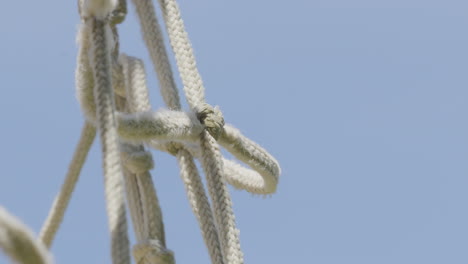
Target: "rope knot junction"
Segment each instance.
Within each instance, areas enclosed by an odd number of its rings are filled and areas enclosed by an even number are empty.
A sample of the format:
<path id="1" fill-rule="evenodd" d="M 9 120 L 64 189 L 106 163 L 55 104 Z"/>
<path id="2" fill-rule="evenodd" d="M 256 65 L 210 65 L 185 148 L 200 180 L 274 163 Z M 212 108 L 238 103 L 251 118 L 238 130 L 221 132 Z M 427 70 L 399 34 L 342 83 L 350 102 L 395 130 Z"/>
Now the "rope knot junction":
<path id="1" fill-rule="evenodd" d="M 159 86 L 166 108 L 154 111 L 149 99 L 145 68 L 142 60 L 119 52 L 120 43 L 117 25 L 124 21 L 127 11 L 126 0 L 77 0 L 82 23 L 78 33 L 79 49 L 75 74 L 77 95 L 86 121 L 78 144 L 65 179 L 39 235 L 39 243 L 50 247 L 62 220 L 82 168 L 96 135 L 100 136 L 107 213 L 110 232 L 112 263 L 117 264 L 130 264 L 130 252 L 126 214 L 128 209 L 136 241 L 133 251 L 133 256 L 137 264 L 175 264 L 175 254 L 167 249 L 162 212 L 154 183 L 150 171 L 155 166 L 149 147 L 176 156 L 189 203 L 197 220 L 212 263 L 217 264 L 243 264 L 244 260 L 240 245 L 240 240 L 227 184 L 251 193 L 265 195 L 275 193 L 281 171 L 278 162 L 268 152 L 225 121 L 219 108 L 207 104 L 205 100 L 205 90 L 176 0 L 158 0 L 159 6 L 185 94 L 190 110 L 183 111 L 159 20 L 152 0 L 132 0 L 142 31 L 143 38 L 159 81 Z M 220 146 L 230 152 L 238 161 L 228 160 L 221 155 Z M 195 158 L 200 161 L 206 180 L 206 187 L 195 164 Z M 0 213 L 0 230 L 2 226 L 2 217 Z"/>
<path id="2" fill-rule="evenodd" d="M 174 255 L 172 251 L 168 250 L 163 246 L 161 244 L 159 240 L 149 240 L 143 243 L 136 244 L 133 248 L 133 254 L 135 261 L 135 263 L 140 264 L 146 263 L 163 264 L 171 264 L 175 263 Z"/>
<path id="3" fill-rule="evenodd" d="M 217 140 L 221 134 L 225 124 L 223 116 L 221 112 L 218 107 L 213 107 L 205 102 L 202 106 L 195 109 L 197 118 L 205 127 L 210 134 Z"/>
<path id="4" fill-rule="evenodd" d="M 154 168 L 154 163 L 153 158 L 151 152 L 145 150 L 142 146 L 138 146 L 127 144 L 121 144 L 121 157 L 123 165 L 130 171 L 136 174 L 143 173 L 150 170 Z"/>

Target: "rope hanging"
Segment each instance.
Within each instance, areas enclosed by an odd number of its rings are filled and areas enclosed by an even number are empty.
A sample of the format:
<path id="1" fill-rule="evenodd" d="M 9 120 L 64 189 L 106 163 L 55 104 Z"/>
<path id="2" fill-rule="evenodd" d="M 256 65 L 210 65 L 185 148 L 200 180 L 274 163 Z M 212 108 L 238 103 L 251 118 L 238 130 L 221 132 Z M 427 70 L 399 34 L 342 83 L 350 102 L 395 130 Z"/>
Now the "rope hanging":
<path id="1" fill-rule="evenodd" d="M 120 53 L 117 25 L 125 19 L 127 8 L 125 0 L 77 0 L 82 23 L 78 33 L 79 49 L 76 70 L 76 82 L 77 96 L 86 119 L 80 140 L 61 189 L 54 202 L 39 236 L 40 243 L 29 240 L 31 250 L 42 254 L 42 262 L 17 259 L 21 263 L 50 263 L 50 259 L 43 252 L 50 247 L 63 218 L 86 157 L 97 133 L 100 137 L 103 163 L 107 213 L 111 237 L 112 262 L 116 264 L 130 264 L 130 253 L 127 232 L 125 197 L 127 202 L 137 242 L 132 251 L 136 264 L 175 264 L 175 254 L 166 247 L 162 213 L 150 172 L 154 164 L 151 154 L 145 146 L 164 151 L 176 157 L 189 202 L 199 225 L 212 262 L 216 264 L 240 264 L 244 262 L 230 196 L 226 183 L 255 194 L 270 194 L 275 192 L 280 173 L 279 165 L 271 155 L 232 126 L 224 123 L 224 119 L 219 109 L 206 103 L 203 84 L 176 0 L 158 0 L 183 86 L 184 93 L 190 108 L 190 112 L 183 112 L 160 26 L 151 0 L 132 0 L 139 19 L 143 37 L 159 80 L 160 91 L 168 110 L 153 111 L 149 99 L 143 62 L 139 59 Z M 219 146 L 223 146 L 239 160 L 247 164 L 249 168 L 222 157 Z M 209 199 L 193 159 L 200 159 L 206 177 Z M 4 214 L 0 210 L 0 231 L 3 223 Z M 0 232 L 0 242 L 5 240 Z M 0 243 L 2 247 L 9 247 L 4 243 Z"/>

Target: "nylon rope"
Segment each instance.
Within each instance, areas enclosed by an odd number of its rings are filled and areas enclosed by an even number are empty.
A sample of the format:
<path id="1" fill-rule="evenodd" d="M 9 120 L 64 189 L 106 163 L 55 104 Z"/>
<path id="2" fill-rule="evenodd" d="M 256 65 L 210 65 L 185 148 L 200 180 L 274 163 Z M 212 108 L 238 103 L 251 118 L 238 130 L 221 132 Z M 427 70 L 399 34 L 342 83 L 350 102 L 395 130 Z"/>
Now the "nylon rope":
<path id="1" fill-rule="evenodd" d="M 150 171 L 155 165 L 147 146 L 175 155 L 179 164 L 180 174 L 192 210 L 199 224 L 212 263 L 240 264 L 244 261 L 227 183 L 252 193 L 266 195 L 275 192 L 281 170 L 278 163 L 270 154 L 231 125 L 224 123 L 224 119 L 219 109 L 206 103 L 205 92 L 179 8 L 175 0 L 158 0 L 190 111 L 183 112 L 160 26 L 151 0 L 132 0 L 139 18 L 143 37 L 159 80 L 160 92 L 168 109 L 153 111 L 150 103 L 143 62 L 139 59 L 120 53 L 117 25 L 124 21 L 127 11 L 126 0 L 78 0 L 82 24 L 79 29 L 77 39 L 79 47 L 75 77 L 77 97 L 86 120 L 78 145 L 61 188 L 55 199 L 37 240 L 26 250 L 33 252 L 38 248 L 44 252 L 50 247 L 62 221 L 88 153 L 97 131 L 100 135 L 106 199 L 106 207 L 111 237 L 111 255 L 113 264 L 130 264 L 129 243 L 127 233 L 125 198 L 126 197 L 137 243 L 133 246 L 133 256 L 137 264 L 175 264 L 174 253 L 166 247 L 163 217 L 155 187 Z M 194 159 L 200 159 L 205 174 L 211 205 L 195 164 Z M 222 157 L 219 146 L 222 146 L 251 168 L 247 168 L 235 162 Z M 18 236 L 22 239 L 26 229 L 21 227 Z M 1 247 L 8 252 L 8 243 L 0 243 Z M 14 224 L 22 225 L 16 220 L 12 220 Z"/>

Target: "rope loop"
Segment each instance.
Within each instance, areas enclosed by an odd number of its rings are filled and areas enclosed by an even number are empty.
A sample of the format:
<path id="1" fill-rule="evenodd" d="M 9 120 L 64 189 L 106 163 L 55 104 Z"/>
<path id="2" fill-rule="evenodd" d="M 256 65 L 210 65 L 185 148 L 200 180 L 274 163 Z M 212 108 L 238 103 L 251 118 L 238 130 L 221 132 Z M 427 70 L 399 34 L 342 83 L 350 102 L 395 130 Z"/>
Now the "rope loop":
<path id="1" fill-rule="evenodd" d="M 136 174 L 140 174 L 148 171 L 154 168 L 154 163 L 152 155 L 149 151 L 145 151 L 144 148 L 127 144 L 123 144 L 121 147 L 121 154 L 123 165 L 131 172 Z"/>
<path id="2" fill-rule="evenodd" d="M 127 14 L 127 5 L 126 0 L 118 0 L 118 3 L 116 7 L 112 12 L 110 16 L 110 21 L 111 25 L 121 24 L 125 19 Z"/>
<path id="3" fill-rule="evenodd" d="M 152 264 L 174 264 L 175 262 L 174 256 L 173 252 L 167 249 L 161 244 L 159 240 L 150 239 L 145 242 L 137 244 L 133 247 L 133 255 L 136 263 L 139 264 L 151 263 Z"/>

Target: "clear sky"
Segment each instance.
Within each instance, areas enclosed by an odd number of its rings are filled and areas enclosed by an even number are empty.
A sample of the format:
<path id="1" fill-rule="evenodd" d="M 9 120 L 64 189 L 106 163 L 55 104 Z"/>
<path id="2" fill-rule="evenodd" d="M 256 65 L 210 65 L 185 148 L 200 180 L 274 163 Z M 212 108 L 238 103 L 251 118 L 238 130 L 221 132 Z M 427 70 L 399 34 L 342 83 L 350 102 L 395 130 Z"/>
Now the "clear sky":
<path id="1" fill-rule="evenodd" d="M 205 84 L 208 103 L 220 106 L 227 121 L 270 151 L 280 161 L 283 171 L 277 193 L 266 199 L 241 191 L 231 190 L 246 263 L 393 264 L 468 264 L 468 2 L 461 0 L 279 0 L 194 1 L 180 0 L 181 8 Z M 75 33 L 79 22 L 75 1 L 4 1 L 0 18 L 0 75 L 2 84 L 0 155 L 2 174 L 0 185 L 0 203 L 38 232 L 64 176 L 79 136 L 83 120 L 74 92 L 74 73 L 76 53 Z M 85 167 L 61 229 L 52 248 L 57 263 L 110 263 L 109 238 L 105 211 L 101 159 L 97 140 Z M 174 157 L 154 151 L 156 167 L 152 173 L 163 209 L 168 247 L 175 251 L 177 263 L 208 263 L 209 259 L 196 221 L 189 206 Z M 156 109 L 162 107 L 155 75 L 142 41 L 132 5 L 126 21 L 120 28 L 122 51 L 144 59 L 149 77 L 151 100 Z"/>

